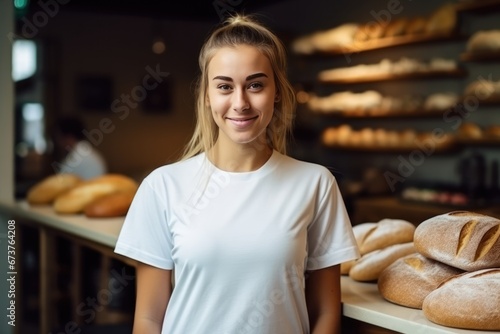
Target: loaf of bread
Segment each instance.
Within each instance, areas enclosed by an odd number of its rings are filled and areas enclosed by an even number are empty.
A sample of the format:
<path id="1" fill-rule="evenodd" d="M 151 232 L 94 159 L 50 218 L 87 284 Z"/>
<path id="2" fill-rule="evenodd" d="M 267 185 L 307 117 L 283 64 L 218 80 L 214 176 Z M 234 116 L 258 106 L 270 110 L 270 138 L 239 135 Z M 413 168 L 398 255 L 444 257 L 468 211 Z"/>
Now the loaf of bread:
<path id="1" fill-rule="evenodd" d="M 425 32 L 427 21 L 424 17 L 415 17 L 411 19 L 410 20 L 408 24 L 407 24 L 405 33 L 408 34 L 419 34 Z"/>
<path id="2" fill-rule="evenodd" d="M 374 281 L 378 279 L 381 272 L 395 261 L 400 258 L 415 252 L 414 246 L 412 242 L 392 245 L 385 248 L 374 251 L 364 255 L 354 263 L 349 272 L 349 277 L 357 281 Z"/>
<path id="3" fill-rule="evenodd" d="M 449 3 L 440 7 L 433 12 L 430 16 L 427 21 L 426 30 L 427 33 L 451 33 L 455 29 L 458 20 L 458 16 L 454 4 Z"/>
<path id="4" fill-rule="evenodd" d="M 480 214 L 466 211 L 457 211 L 433 217 L 421 223 L 416 229 L 414 236 L 415 247 L 419 253 L 427 257 L 466 271 L 473 271 L 495 267 L 500 267 L 500 220 L 495 218 Z"/>
<path id="5" fill-rule="evenodd" d="M 500 331 L 500 268 L 491 268 L 473 272 L 465 273 L 461 275 L 453 277 L 444 283 L 438 288 L 429 294 L 424 300 L 422 309 L 425 316 L 431 321 L 440 325 L 457 328 L 476 330 L 485 330 Z"/>
<path id="6" fill-rule="evenodd" d="M 104 218 L 125 216 L 131 204 L 134 197 L 135 193 L 134 191 L 123 191 L 115 193 L 109 194 L 97 199 L 89 204 L 84 208 L 84 213 L 87 217 L 94 218 Z"/>
<path id="7" fill-rule="evenodd" d="M 376 223 L 376 227 L 372 229 L 361 238 L 359 247 L 361 254 L 366 254 L 370 252 L 384 248 L 392 245 L 410 242 L 413 240 L 413 236 L 415 229 L 415 225 L 405 220 L 397 219 L 384 219 Z"/>
<path id="8" fill-rule="evenodd" d="M 398 18 L 400 19 L 395 19 L 388 23 L 386 28 L 385 28 L 383 37 L 391 37 L 400 36 L 404 34 L 407 26 L 409 23 L 409 19 L 407 18 Z"/>
<path id="9" fill-rule="evenodd" d="M 38 183 L 31 187 L 27 194 L 27 202 L 32 205 L 51 204 L 55 199 L 58 196 L 72 188 L 83 181 L 79 176 L 69 173 L 59 173 L 54 175 L 47 177 Z"/>
<path id="10" fill-rule="evenodd" d="M 434 290 L 444 281 L 456 275 L 463 273 L 463 271 L 434 260 L 425 257 L 418 253 L 414 253 L 398 259 L 385 269 L 381 273 L 378 280 L 378 289 L 383 298 L 393 303 L 407 307 L 421 309 L 423 301 L 428 294 Z"/>
<path id="11" fill-rule="evenodd" d="M 471 139 L 479 139 L 483 137 L 483 131 L 481 127 L 475 123 L 471 122 L 463 122 L 460 126 L 458 130 L 458 132 L 459 136 L 464 138 Z"/>
<path id="12" fill-rule="evenodd" d="M 500 30 L 490 30 L 486 31 L 478 31 L 469 39 L 467 43 L 466 50 L 471 53 L 480 54 L 486 54 L 489 52 L 498 52 L 500 49 Z"/>
<path id="13" fill-rule="evenodd" d="M 84 182 L 73 188 L 69 191 L 56 198 L 54 202 L 54 210 L 58 213 L 72 214 L 84 212 L 83 211 L 85 207 L 99 198 L 113 193 L 130 191 L 128 192 L 135 192 L 139 186 L 136 181 L 126 176 L 118 174 L 108 174 Z"/>
<path id="14" fill-rule="evenodd" d="M 363 240 L 368 233 L 377 226 L 377 223 L 371 222 L 365 222 L 367 223 L 363 223 L 353 226 L 352 230 L 359 249 L 360 246 L 360 241 Z M 348 261 L 341 264 L 341 274 L 346 275 L 348 274 L 352 266 L 355 262 L 357 260 L 350 260 L 352 261 Z"/>

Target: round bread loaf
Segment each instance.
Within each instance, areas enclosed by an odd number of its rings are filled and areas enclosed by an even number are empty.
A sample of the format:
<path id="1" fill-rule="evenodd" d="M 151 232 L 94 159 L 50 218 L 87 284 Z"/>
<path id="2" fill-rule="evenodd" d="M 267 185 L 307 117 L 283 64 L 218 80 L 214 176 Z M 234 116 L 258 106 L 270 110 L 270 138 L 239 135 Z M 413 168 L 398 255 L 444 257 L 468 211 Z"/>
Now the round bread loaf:
<path id="1" fill-rule="evenodd" d="M 457 12 L 454 4 L 450 3 L 443 5 L 434 11 L 430 16 L 427 21 L 426 29 L 425 29 L 427 33 L 451 33 L 455 28 L 457 24 L 458 18 Z"/>
<path id="2" fill-rule="evenodd" d="M 69 173 L 59 173 L 47 177 L 38 183 L 31 187 L 27 194 L 27 202 L 34 205 L 49 204 L 53 202 L 55 198 L 83 181 L 79 176 Z"/>
<path id="3" fill-rule="evenodd" d="M 415 225 L 405 220 L 397 219 L 383 219 L 377 223 L 376 228 L 370 230 L 369 233 L 364 234 L 364 238 L 360 239 L 359 247 L 361 254 L 366 254 L 375 250 L 381 249 L 392 245 L 410 242 L 413 240 L 413 236 L 415 229 Z"/>
<path id="4" fill-rule="evenodd" d="M 429 294 L 424 300 L 422 309 L 425 316 L 431 321 L 440 325 L 458 328 L 477 330 L 500 330 L 500 268 L 492 268 L 466 273 L 453 277 L 444 283 L 438 288 Z"/>
<path id="5" fill-rule="evenodd" d="M 428 294 L 434 290 L 444 281 L 456 275 L 463 273 L 463 271 L 434 260 L 425 257 L 418 253 L 414 253 L 398 259 L 385 269 L 380 275 L 378 281 L 378 289 L 383 298 L 393 303 L 412 308 L 421 309 L 423 301 Z"/>
<path id="6" fill-rule="evenodd" d="M 131 204 L 134 197 L 135 193 L 134 191 L 123 191 L 114 193 L 101 197 L 92 202 L 84 208 L 84 213 L 87 217 L 94 218 L 104 218 L 125 216 Z"/>
<path id="7" fill-rule="evenodd" d="M 383 249 L 377 250 L 364 255 L 354 263 L 349 272 L 349 277 L 357 281 L 374 281 L 378 279 L 381 272 L 395 261 L 400 258 L 415 252 L 415 249 L 412 242 L 398 244 L 389 246 Z"/>
<path id="8" fill-rule="evenodd" d="M 480 214 L 466 211 L 457 211 L 433 217 L 421 223 L 416 229 L 414 237 L 415 247 L 419 253 L 427 257 L 466 271 L 473 271 L 495 267 L 500 267 L 500 220 L 495 218 Z"/>
<path id="9" fill-rule="evenodd" d="M 108 174 L 103 176 L 95 178 L 80 184 L 69 191 L 56 198 L 54 202 L 54 210 L 58 213 L 73 214 L 82 212 L 86 206 L 99 198 L 110 194 L 124 191 L 135 192 L 139 186 L 136 181 L 126 176 L 118 174 Z"/>

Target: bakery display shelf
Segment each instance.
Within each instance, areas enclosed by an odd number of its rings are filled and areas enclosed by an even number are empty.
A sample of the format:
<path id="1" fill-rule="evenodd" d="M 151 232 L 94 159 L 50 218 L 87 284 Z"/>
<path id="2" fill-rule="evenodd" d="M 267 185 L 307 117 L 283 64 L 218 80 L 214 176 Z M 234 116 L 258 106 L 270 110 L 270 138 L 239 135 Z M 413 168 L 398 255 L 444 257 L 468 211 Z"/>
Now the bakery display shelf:
<path id="1" fill-rule="evenodd" d="M 383 153 L 398 154 L 404 154 L 422 150 L 420 146 L 415 145 L 407 146 L 397 146 L 365 145 L 352 145 L 330 144 L 322 143 L 322 145 L 328 149 L 336 150 L 340 150 L 346 152 L 353 152 L 374 153 L 379 154 Z M 450 153 L 454 153 L 462 147 L 455 142 L 436 147 L 433 153 L 444 154 Z"/>
<path id="2" fill-rule="evenodd" d="M 308 111 L 313 114 L 325 117 L 345 119 L 376 118 L 392 119 L 405 118 L 430 118 L 443 117 L 443 113 L 447 112 L 450 109 L 442 109 L 428 110 L 420 109 L 411 111 L 397 110 L 387 110 L 379 109 L 363 110 L 347 110 L 327 112 Z"/>
<path id="3" fill-rule="evenodd" d="M 500 10 L 500 0 L 487 0 L 477 1 L 470 0 L 466 1 L 463 1 L 455 5 L 458 12 L 490 12 L 493 10 Z"/>
<path id="4" fill-rule="evenodd" d="M 457 137 L 456 140 L 459 143 L 463 145 L 470 146 L 489 146 L 496 147 L 500 146 L 500 137 L 495 137 L 473 138 L 469 138 Z"/>
<path id="5" fill-rule="evenodd" d="M 347 276 L 341 276 L 342 296 L 342 307 L 344 316 L 371 324 L 400 333 L 450 334 L 472 334 L 493 333 L 492 331 L 468 330 L 443 326 L 433 323 L 427 319 L 422 310 L 409 308 L 388 302 L 380 294 L 376 283 L 357 282 Z"/>
<path id="6" fill-rule="evenodd" d="M 454 41 L 463 40 L 467 37 L 455 32 L 437 32 L 435 33 L 425 33 L 405 35 L 386 37 L 364 41 L 355 42 L 354 44 L 341 47 L 316 53 L 315 55 L 325 56 L 348 55 L 368 51 L 400 46 L 406 46 L 416 44 L 428 43 L 433 42 Z"/>
<path id="7" fill-rule="evenodd" d="M 451 78 L 462 78 L 467 76 L 467 71 L 463 69 L 459 68 L 454 70 L 432 70 L 421 72 L 398 74 L 385 74 L 367 75 L 349 78 L 348 77 L 341 79 L 319 79 L 320 82 L 326 84 L 346 84 L 369 83 L 389 81 L 407 80 L 426 79 Z"/>
<path id="8" fill-rule="evenodd" d="M 460 57 L 460 60 L 466 62 L 500 62 L 500 50 L 495 52 L 474 53 L 468 52 L 462 53 Z"/>

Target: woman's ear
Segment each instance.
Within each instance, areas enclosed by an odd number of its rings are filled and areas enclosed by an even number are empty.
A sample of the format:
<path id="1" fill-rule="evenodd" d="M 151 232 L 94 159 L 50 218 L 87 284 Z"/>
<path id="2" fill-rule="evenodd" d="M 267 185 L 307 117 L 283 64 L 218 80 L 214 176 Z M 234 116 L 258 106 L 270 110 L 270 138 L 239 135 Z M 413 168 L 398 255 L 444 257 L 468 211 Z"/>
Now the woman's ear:
<path id="1" fill-rule="evenodd" d="M 280 94 L 277 92 L 275 96 L 274 102 L 279 102 L 281 99 Z"/>

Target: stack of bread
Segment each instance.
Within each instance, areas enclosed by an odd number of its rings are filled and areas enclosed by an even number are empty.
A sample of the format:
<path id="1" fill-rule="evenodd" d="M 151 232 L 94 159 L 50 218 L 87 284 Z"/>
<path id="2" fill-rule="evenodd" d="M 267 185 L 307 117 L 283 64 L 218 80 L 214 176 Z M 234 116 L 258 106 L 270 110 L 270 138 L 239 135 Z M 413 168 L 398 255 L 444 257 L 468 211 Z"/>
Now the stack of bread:
<path id="1" fill-rule="evenodd" d="M 412 129 L 408 129 L 400 131 L 377 128 L 375 129 L 367 127 L 357 130 L 353 129 L 349 124 L 344 124 L 337 127 L 329 127 L 324 130 L 322 136 L 322 143 L 326 146 L 336 148 L 361 149 L 384 149 L 397 150 L 420 149 L 427 143 L 431 143 L 438 150 L 445 150 L 454 146 L 455 141 L 453 134 L 443 133 L 421 132 L 419 133 Z"/>
<path id="2" fill-rule="evenodd" d="M 394 16 L 384 20 L 377 19 L 363 24 L 349 23 L 341 25 L 337 27 L 322 31 L 299 37 L 292 44 L 292 49 L 295 53 L 308 55 L 317 52 L 355 52 L 361 48 L 367 43 L 400 36 L 432 35 L 441 34 L 450 34 L 456 29 L 458 20 L 456 9 L 452 4 L 445 4 L 434 11 L 426 17 L 423 16 L 411 17 Z"/>
<path id="3" fill-rule="evenodd" d="M 356 93 L 349 91 L 337 92 L 327 96 L 317 96 L 313 94 L 308 94 L 307 105 L 309 110 L 320 113 L 330 114 L 339 113 L 351 116 L 353 115 L 368 116 L 401 115 L 412 113 L 423 113 L 431 111 L 442 111 L 454 107 L 458 102 L 458 95 L 450 92 L 436 93 L 423 98 L 423 97 L 409 95 L 397 97 L 395 96 L 384 96 L 379 92 L 372 90 Z"/>
<path id="4" fill-rule="evenodd" d="M 113 217 L 122 216 L 126 214 L 138 187 L 138 185 L 136 181 L 124 175 L 118 174 L 108 174 L 85 181 L 73 174 L 69 173 L 63 173 L 50 176 L 35 185 L 28 191 L 27 198 L 27 202 L 32 205 L 52 205 L 56 213 L 63 214 L 78 214 L 83 213 L 88 217 Z"/>
<path id="5" fill-rule="evenodd" d="M 361 256 L 359 259 L 341 264 L 341 273 L 350 277 L 357 281 L 369 282 L 376 281 L 383 270 L 397 259 L 401 257 L 415 252 L 413 244 L 413 235 L 416 227 L 411 223 L 407 221 L 398 219 L 384 219 L 378 222 L 370 222 L 357 225 L 353 227 L 353 231 Z"/>
<path id="6" fill-rule="evenodd" d="M 480 55 L 497 54 L 500 50 L 500 30 L 482 30 L 473 34 L 469 39 L 466 46 L 466 50 L 468 54 L 475 55 Z"/>
<path id="7" fill-rule="evenodd" d="M 399 305 L 423 310 L 424 314 L 431 322 L 450 327 L 479 330 L 500 330 L 500 220 L 495 218 L 467 211 L 457 211 L 433 217 L 423 222 L 416 228 L 413 241 L 416 252 L 397 260 L 383 270 L 378 279 L 378 288 L 384 299 Z"/>
<path id="8" fill-rule="evenodd" d="M 393 75 L 399 75 L 397 76 L 438 72 L 451 72 L 457 69 L 457 62 L 452 59 L 434 58 L 427 62 L 415 59 L 403 57 L 399 60 L 393 61 L 389 59 L 382 59 L 379 63 L 373 64 L 363 64 L 341 68 L 330 69 L 321 71 L 318 75 L 318 79 L 325 82 L 349 79 L 350 80 L 366 80 L 366 78 Z"/>
<path id="9" fill-rule="evenodd" d="M 500 80 L 496 81 L 489 79 L 480 78 L 480 79 L 473 81 L 466 86 L 464 93 L 467 104 L 474 105 L 479 104 L 482 102 L 500 102 Z"/>

